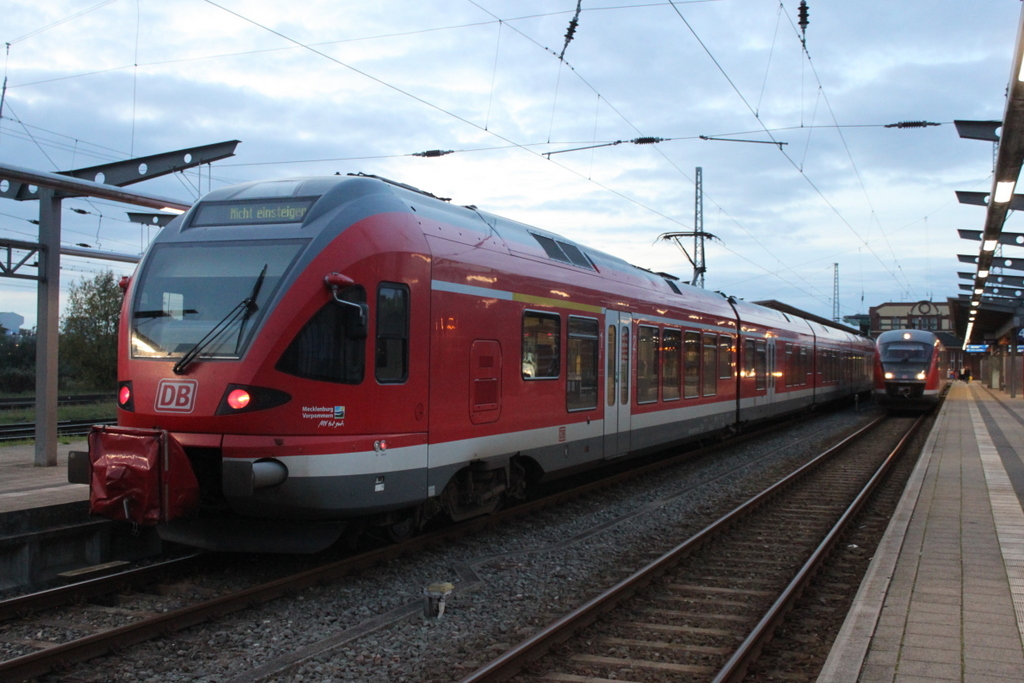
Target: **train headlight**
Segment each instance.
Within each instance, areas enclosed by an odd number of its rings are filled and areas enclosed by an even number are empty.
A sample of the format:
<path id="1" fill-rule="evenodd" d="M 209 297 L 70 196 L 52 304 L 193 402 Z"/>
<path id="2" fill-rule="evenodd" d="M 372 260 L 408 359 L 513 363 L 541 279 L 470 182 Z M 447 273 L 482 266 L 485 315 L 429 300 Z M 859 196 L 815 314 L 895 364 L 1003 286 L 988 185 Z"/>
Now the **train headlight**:
<path id="1" fill-rule="evenodd" d="M 236 384 L 229 384 L 214 415 L 231 415 L 276 407 L 284 404 L 291 400 L 291 395 L 279 390 L 255 386 Z"/>
<path id="2" fill-rule="evenodd" d="M 891 372 L 885 372 L 884 374 L 884 378 L 888 380 L 894 378 L 894 374 Z"/>
<path id="3" fill-rule="evenodd" d="M 917 373 L 916 378 L 918 380 L 925 380 L 926 378 L 926 374 L 923 370 L 922 372 Z"/>
<path id="4" fill-rule="evenodd" d="M 134 412 L 134 399 L 131 381 L 124 381 L 119 383 L 119 388 L 117 397 L 118 401 L 118 407 L 123 410 Z"/>

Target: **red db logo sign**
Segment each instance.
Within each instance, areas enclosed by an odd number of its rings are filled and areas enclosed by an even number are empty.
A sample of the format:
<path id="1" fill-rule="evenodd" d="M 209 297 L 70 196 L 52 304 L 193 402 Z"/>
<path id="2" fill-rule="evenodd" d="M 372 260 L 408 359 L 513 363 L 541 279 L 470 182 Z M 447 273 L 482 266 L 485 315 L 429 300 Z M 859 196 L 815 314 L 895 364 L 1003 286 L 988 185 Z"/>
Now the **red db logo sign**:
<path id="1" fill-rule="evenodd" d="M 159 382 L 154 409 L 158 412 L 191 413 L 193 409 L 198 386 L 197 380 L 182 380 L 164 379 Z"/>

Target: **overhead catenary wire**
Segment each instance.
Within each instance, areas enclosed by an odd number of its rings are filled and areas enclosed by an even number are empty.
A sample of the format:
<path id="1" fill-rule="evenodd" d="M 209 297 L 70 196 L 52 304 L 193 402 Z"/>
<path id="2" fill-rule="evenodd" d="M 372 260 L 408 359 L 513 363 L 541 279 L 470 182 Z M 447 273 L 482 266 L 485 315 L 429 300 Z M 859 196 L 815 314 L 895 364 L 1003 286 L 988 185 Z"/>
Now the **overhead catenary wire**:
<path id="1" fill-rule="evenodd" d="M 909 282 L 904 274 L 904 282 L 901 283 L 897 273 L 885 263 L 868 242 L 853 226 L 830 200 L 826 197 L 824 193 L 786 152 L 780 144 L 779 151 L 798 172 L 838 218 L 864 245 L 880 264 L 901 287 L 906 283 L 909 287 Z M 760 121 L 756 111 L 720 63 L 676 5 L 674 0 L 669 1 L 679 18 L 698 42 L 713 63 L 727 81 L 746 108 Z M 867 192 L 855 163 L 854 169 L 862 188 Z M 852 163 L 852 156 L 840 131 L 840 137 Z M 767 133 L 772 142 L 778 142 L 766 127 L 761 130 Z M 827 96 L 822 92 L 823 98 L 831 113 L 831 107 L 828 103 Z M 894 253 L 889 246 L 898 269 L 902 272 Z M 813 73 L 821 86 L 820 81 L 811 61 Z M 808 51 L 804 45 L 804 53 L 809 57 Z"/>
<path id="2" fill-rule="evenodd" d="M 512 148 L 517 147 L 521 149 L 525 148 L 526 145 L 519 143 L 515 143 L 509 142 L 511 143 L 504 148 Z M 404 156 L 402 155 L 380 155 L 382 156 L 372 157 L 365 156 L 359 157 L 349 157 L 353 159 L 360 158 L 387 158 L 387 156 Z M 673 3 L 649 3 L 641 6 L 652 6 L 672 4 L 674 8 L 675 4 Z M 481 24 L 489 24 L 498 23 L 499 31 L 503 25 L 501 22 L 503 20 L 499 20 L 496 22 L 481 22 Z M 421 156 L 429 156 L 422 153 L 411 152 L 406 155 Z M 463 153 L 471 151 L 476 151 L 474 150 L 452 150 L 452 153 Z M 618 112 L 611 103 L 607 103 L 610 109 L 614 111 Z M 629 198 L 622 194 L 623 193 L 615 192 L 621 197 Z M 633 202 L 638 205 L 645 208 L 643 204 L 635 201 Z M 597 96 L 600 104 L 601 97 L 600 93 L 597 93 Z M 574 73 L 578 74 L 574 68 L 570 66 Z M 241 165 L 257 165 L 255 164 L 238 164 Z M 500 149 L 496 146 L 490 149 Z M 664 215 L 659 212 L 654 212 L 659 215 Z M 683 225 L 679 221 L 673 221 Z M 277 162 L 266 162 L 269 163 L 279 163 Z M 284 49 L 293 49 L 291 47 Z M 597 8 L 600 9 L 608 9 L 606 8 Z M 628 7 L 636 7 L 631 5 Z M 770 254 L 771 256 L 771 252 L 766 250 Z M 628 120 L 623 117 L 623 120 Z M 441 30 L 439 29 L 432 29 L 435 30 Z M 280 162 L 283 163 L 289 163 L 287 162 Z M 549 14 L 555 14 L 554 12 Z M 682 137 L 677 139 L 683 139 Z M 571 170 L 570 168 L 565 170 Z M 631 198 L 630 201 L 634 201 Z M 661 153 L 660 151 L 657 153 Z M 642 5 L 635 5 L 640 6 Z M 595 128 L 596 130 L 596 123 Z M 672 165 L 675 166 L 675 164 Z M 521 34 L 524 35 L 526 34 Z M 571 171 L 574 172 L 576 171 Z M 596 89 L 595 92 L 596 93 Z"/>
<path id="3" fill-rule="evenodd" d="M 615 194 L 628 200 L 632 201 L 643 208 L 650 210 L 654 213 L 658 215 L 661 215 L 662 217 L 669 218 L 660 212 L 656 211 L 654 211 L 652 207 L 647 207 L 647 206 L 642 204 L 642 203 L 637 202 L 631 198 L 626 196 L 621 193 L 617 191 L 611 190 L 611 188 L 608 188 L 602 185 L 598 184 L 599 186 L 603 187 L 608 190 L 613 192 Z M 615 107 L 610 105 L 610 102 L 609 104 L 611 109 L 617 113 L 621 117 L 621 113 L 616 110 Z M 513 143 L 509 145 L 512 146 L 521 146 L 514 143 Z M 520 31 L 520 34 L 525 36 L 527 34 L 525 34 Z M 678 223 L 680 222 L 678 221 L 673 221 Z M 179 179 L 179 182 L 181 182 L 181 179 Z M 588 87 L 590 87 L 589 84 L 588 82 Z M 573 69 L 573 70 L 575 74 L 575 70 Z M 665 3 L 661 3 L 659 4 L 663 4 Z M 570 64 L 570 68 L 572 68 Z M 584 80 L 585 83 L 585 79 L 581 79 Z M 566 170 L 570 170 L 572 169 L 568 169 Z M 671 219 L 669 220 L 673 220 L 675 219 Z M 579 77 L 578 73 L 577 76 Z"/>
<path id="4" fill-rule="evenodd" d="M 769 249 L 734 218 L 730 216 L 730 220 L 742 230 L 762 249 L 797 278 L 813 288 L 803 277 L 792 268 L 784 263 Z M 694 183 L 693 179 L 661 150 L 656 146 L 655 150 L 666 162 L 691 183 Z M 639 134 L 643 135 L 642 131 L 629 120 L 622 112 L 606 99 L 609 108 Z M 596 88 L 573 67 L 565 62 L 577 78 L 596 94 L 600 95 Z M 512 29 L 531 42 L 549 53 L 554 54 L 554 52 L 520 30 L 510 25 Z M 501 19 L 492 12 L 479 4 L 474 0 L 467 0 L 472 4 L 496 19 Z M 820 298 L 793 284 L 788 283 L 792 286 L 808 295 L 827 304 L 826 298 Z M 679 0 L 669 0 L 668 4 L 678 13 L 677 4 L 688 4 Z M 705 195 L 713 204 L 718 205 L 711 196 Z M 686 225 L 680 221 L 671 218 L 674 223 Z M 765 269 L 766 273 L 772 274 L 771 270 Z M 588 174 L 587 179 L 592 181 Z M 664 215 L 657 211 L 658 215 Z M 774 277 L 780 277 L 776 273 Z M 745 260 L 750 260 L 740 256 Z"/>

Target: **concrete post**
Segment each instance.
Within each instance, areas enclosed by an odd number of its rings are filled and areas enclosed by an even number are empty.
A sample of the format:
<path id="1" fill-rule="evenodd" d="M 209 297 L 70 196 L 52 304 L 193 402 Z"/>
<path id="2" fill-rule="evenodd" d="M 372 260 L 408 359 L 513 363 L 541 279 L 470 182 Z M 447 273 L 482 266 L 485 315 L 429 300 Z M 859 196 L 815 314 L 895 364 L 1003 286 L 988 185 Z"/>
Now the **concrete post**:
<path id="1" fill-rule="evenodd" d="M 41 246 L 37 301 L 36 368 L 35 466 L 57 466 L 58 349 L 59 335 L 60 253 L 61 223 L 61 201 L 52 189 L 40 188 L 39 241 Z"/>

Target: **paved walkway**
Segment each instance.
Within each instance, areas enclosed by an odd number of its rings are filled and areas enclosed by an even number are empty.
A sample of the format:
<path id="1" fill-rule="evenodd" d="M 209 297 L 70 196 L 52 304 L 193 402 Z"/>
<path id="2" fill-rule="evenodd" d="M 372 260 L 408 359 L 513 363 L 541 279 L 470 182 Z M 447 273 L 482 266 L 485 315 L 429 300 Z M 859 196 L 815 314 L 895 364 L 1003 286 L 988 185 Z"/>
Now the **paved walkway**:
<path id="1" fill-rule="evenodd" d="M 69 444 L 58 443 L 58 464 L 54 467 L 34 467 L 34 445 L 0 446 L 0 513 L 88 500 L 89 492 L 87 485 L 67 483 L 67 465 L 68 453 L 72 450 L 87 450 L 87 441 L 84 437 L 71 439 Z"/>
<path id="2" fill-rule="evenodd" d="M 974 384 L 956 383 L 947 398 L 909 485 L 858 594 L 856 602 L 818 681 L 914 683 L 928 681 L 1024 682 L 1024 460 L 1024 400 Z"/>

